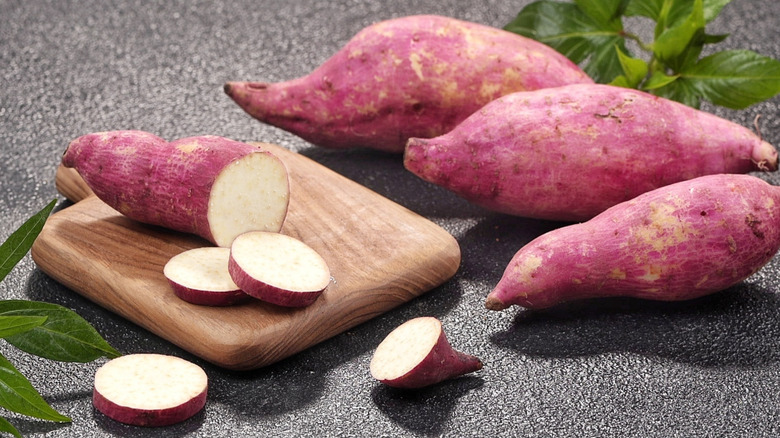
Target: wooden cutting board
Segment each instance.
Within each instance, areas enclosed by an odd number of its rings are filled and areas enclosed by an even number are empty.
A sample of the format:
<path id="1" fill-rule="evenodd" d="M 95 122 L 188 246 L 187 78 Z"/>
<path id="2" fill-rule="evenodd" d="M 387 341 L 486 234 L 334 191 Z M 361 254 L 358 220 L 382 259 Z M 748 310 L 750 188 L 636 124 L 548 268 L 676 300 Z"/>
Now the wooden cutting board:
<path id="1" fill-rule="evenodd" d="M 274 145 L 257 144 L 262 148 L 272 151 L 287 165 L 290 174 L 291 196 L 288 215 L 282 233 L 299 238 L 319 252 L 329 264 L 334 281 L 313 305 L 302 309 L 283 308 L 257 301 L 232 307 L 209 307 L 190 304 L 176 297 L 163 275 L 163 267 L 170 257 L 190 248 L 211 245 L 200 238 L 138 223 L 123 216 L 95 197 L 75 170 L 60 167 L 56 175 L 57 190 L 76 203 L 50 216 L 31 251 L 33 259 L 42 271 L 76 292 L 202 358 L 224 368 L 242 370 L 258 368 L 273 363 L 340 333 L 433 289 L 451 278 L 460 266 L 460 246 L 449 233 L 425 218 L 303 156 Z"/>

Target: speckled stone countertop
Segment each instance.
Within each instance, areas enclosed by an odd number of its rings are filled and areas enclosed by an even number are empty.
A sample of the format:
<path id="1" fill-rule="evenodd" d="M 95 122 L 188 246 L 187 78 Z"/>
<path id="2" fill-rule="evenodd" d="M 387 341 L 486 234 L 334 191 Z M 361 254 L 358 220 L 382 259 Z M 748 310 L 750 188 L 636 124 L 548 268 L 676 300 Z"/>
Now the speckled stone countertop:
<path id="1" fill-rule="evenodd" d="M 92 376 L 102 361 L 84 364 L 57 363 L 30 356 L 2 343 L 0 349 L 59 411 L 73 418 L 72 424 L 47 423 L 11 415 L 9 419 L 26 437 L 163 436 L 233 437 L 254 436 L 487 436 L 602 437 L 780 436 L 780 259 L 776 258 L 744 283 L 717 294 L 688 302 L 661 303 L 627 299 L 590 300 L 535 312 L 515 308 L 502 312 L 485 311 L 484 299 L 516 250 L 534 237 L 562 224 L 511 217 L 484 211 L 405 172 L 398 156 L 365 150 L 327 151 L 250 118 L 222 92 L 227 80 L 286 80 L 309 73 L 362 28 L 378 20 L 425 12 L 502 27 L 528 2 L 425 0 L 391 2 L 361 1 L 76 1 L 0 0 L 0 236 L 5 237 L 55 196 L 54 173 L 66 144 L 81 134 L 103 130 L 140 129 L 168 139 L 211 133 L 244 141 L 267 141 L 298 151 L 436 222 L 456 237 L 462 249 L 463 263 L 453 280 L 415 300 L 279 363 L 251 372 L 232 372 L 217 368 L 88 301 L 41 272 L 28 255 L 0 285 L 2 297 L 48 301 L 72 308 L 96 327 L 112 345 L 124 353 L 154 352 L 178 355 L 204 366 L 211 381 L 206 410 L 186 422 L 157 430 L 126 426 L 105 418 L 91 406 Z M 421 391 L 405 392 L 387 389 L 371 379 L 367 368 L 373 350 L 389 331 L 409 318 L 424 315 L 439 316 L 453 345 L 484 360 L 483 371 Z M 734 0 L 711 26 L 711 33 L 731 33 L 723 48 L 746 48 L 780 59 L 780 4 L 773 0 Z M 780 97 L 743 111 L 729 111 L 705 105 L 704 109 L 749 127 L 761 113 L 761 132 L 767 141 L 780 146 Z M 779 175 L 761 176 L 779 186 Z"/>

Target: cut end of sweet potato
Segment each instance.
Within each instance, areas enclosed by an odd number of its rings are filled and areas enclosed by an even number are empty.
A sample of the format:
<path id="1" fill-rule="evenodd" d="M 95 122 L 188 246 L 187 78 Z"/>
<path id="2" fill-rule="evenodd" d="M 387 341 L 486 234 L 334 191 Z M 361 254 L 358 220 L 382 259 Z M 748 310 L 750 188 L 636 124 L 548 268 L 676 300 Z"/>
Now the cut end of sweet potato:
<path id="1" fill-rule="evenodd" d="M 165 426 L 183 421 L 193 416 L 205 406 L 208 386 L 207 376 L 202 368 L 186 360 L 172 356 L 156 354 L 133 354 L 119 357 L 108 362 L 99 368 L 95 375 L 93 394 L 93 403 L 96 409 L 110 418 L 123 423 L 140 426 Z"/>
<path id="2" fill-rule="evenodd" d="M 441 324 L 437 319 L 430 317 L 423 317 L 408 321 L 395 329 L 378 345 L 370 364 L 370 372 L 375 379 L 382 381 L 392 381 L 407 374 L 422 362 L 429 354 L 438 341 L 442 330 Z"/>
<path id="3" fill-rule="evenodd" d="M 386 385 L 399 388 L 420 388 L 481 369 L 484 365 L 478 358 L 454 350 L 447 340 L 440 321 L 433 317 L 420 317 L 408 321 L 393 330 L 378 346 L 370 362 L 370 372 L 373 377 Z"/>
<path id="4" fill-rule="evenodd" d="M 289 183 L 287 169 L 281 160 L 267 152 L 258 151 L 246 155 L 231 163 L 222 170 L 214 182 L 209 199 L 208 220 L 213 239 L 218 246 L 229 247 L 237 236 L 246 232 L 255 230 L 277 232 L 281 229 L 286 216 L 289 203 Z"/>
<path id="5" fill-rule="evenodd" d="M 249 296 L 242 291 L 231 278 L 228 269 L 228 263 L 231 249 L 222 247 L 202 247 L 185 251 L 171 258 L 164 267 L 163 272 L 165 276 L 169 281 L 175 294 L 183 300 L 194 304 L 212 306 L 227 306 L 247 300 Z"/>
<path id="6" fill-rule="evenodd" d="M 263 301 L 287 307 L 302 307 L 313 303 L 328 286 L 331 280 L 331 274 L 326 262 L 316 251 L 298 239 L 278 233 L 257 231 L 245 233 L 239 236 L 233 241 L 229 263 L 229 272 L 236 284 L 246 293 Z"/>

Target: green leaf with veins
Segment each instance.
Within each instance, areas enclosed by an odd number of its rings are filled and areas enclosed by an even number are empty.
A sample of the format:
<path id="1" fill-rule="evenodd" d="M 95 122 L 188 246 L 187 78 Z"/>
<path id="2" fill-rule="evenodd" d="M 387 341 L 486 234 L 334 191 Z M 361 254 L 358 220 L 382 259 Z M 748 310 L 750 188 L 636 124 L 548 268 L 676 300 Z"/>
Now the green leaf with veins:
<path id="1" fill-rule="evenodd" d="M 62 361 L 87 362 L 103 356 L 113 358 L 120 354 L 103 339 L 90 324 L 73 311 L 55 304 L 21 300 L 0 300 L 0 338 L 28 353 L 45 358 Z M 68 423 L 71 419 L 61 414 L 48 405 L 26 377 L 21 373 L 4 357 L 0 354 L 0 407 L 24 415 L 45 420 Z M 56 203 L 56 198 L 25 222 L 0 245 L 0 282 L 29 251 L 43 228 Z M 0 418 L 0 432 L 22 437 L 19 431 L 5 418 Z"/>
<path id="2" fill-rule="evenodd" d="M 731 50 L 716 53 L 703 58 L 680 74 L 682 79 L 699 95 L 717 105 L 735 109 L 742 109 L 759 102 L 770 98 L 780 93 L 780 61 L 746 50 Z"/>
<path id="3" fill-rule="evenodd" d="M 46 316 L 10 316 L 0 315 L 0 338 L 4 338 L 28 331 L 43 324 L 47 318 Z"/>
<path id="4" fill-rule="evenodd" d="M 703 39 L 705 23 L 703 16 L 703 11 L 702 0 L 695 0 L 693 9 L 689 15 L 680 23 L 665 29 L 657 36 L 655 41 L 652 45 L 654 56 L 662 62 L 674 70 L 678 70 L 691 55 L 697 58 L 703 45 Z M 692 51 L 696 53 L 688 53 Z"/>
<path id="5" fill-rule="evenodd" d="M 661 13 L 664 7 L 665 0 L 630 0 L 623 14 L 626 16 L 639 16 L 648 18 L 656 22 L 660 19 Z M 669 5 L 668 15 L 665 20 L 670 27 L 691 13 L 693 2 L 689 1 L 671 1 Z M 705 22 L 708 23 L 715 19 L 721 11 L 731 0 L 703 0 L 703 10 Z"/>
<path id="6" fill-rule="evenodd" d="M 22 350 L 35 355 L 53 360 L 72 362 L 88 362 L 104 356 L 110 358 L 116 357 L 121 354 L 108 344 L 87 321 L 71 310 L 55 304 L 32 301 L 14 300 L 0 301 L 0 316 L 38 316 L 47 318 L 44 323 L 28 331 L 5 338 L 9 343 Z"/>
<path id="7" fill-rule="evenodd" d="M 583 70 L 597 82 L 608 82 L 622 73 L 615 49 L 615 44 L 626 53 L 625 41 L 622 35 L 622 23 L 618 18 L 606 23 L 599 23 L 580 9 L 577 4 L 546 1 L 542 0 L 532 3 L 522 10 L 515 19 L 506 26 L 506 30 L 535 39 L 552 47 L 576 63 L 585 62 Z"/>
<path id="8" fill-rule="evenodd" d="M 0 247 L 0 281 L 2 281 L 5 277 L 28 252 L 44 225 L 48 217 L 56 203 L 56 198 L 40 211 L 27 220 L 22 226 L 8 237 Z"/>
<path id="9" fill-rule="evenodd" d="M 718 52 L 700 59 L 705 45 L 716 44 L 726 39 L 728 34 L 708 34 L 705 26 L 717 17 L 730 0 L 583 0 L 563 1 L 539 0 L 524 7 L 504 29 L 536 40 L 551 46 L 577 64 L 596 82 L 640 89 L 698 108 L 703 99 L 733 109 L 741 109 L 780 94 L 780 80 L 778 76 L 778 61 L 751 51 L 737 50 Z M 624 29 L 623 17 L 641 17 L 655 22 L 654 41 L 647 43 L 640 36 Z M 646 57 L 634 56 L 626 48 L 627 39 L 636 44 Z"/>
<path id="10" fill-rule="evenodd" d="M 0 405 L 13 412 L 45 420 L 61 422 L 68 422 L 72 420 L 51 408 L 25 377 L 4 357 L 0 354 Z"/>
<path id="11" fill-rule="evenodd" d="M 644 80 L 648 72 L 648 65 L 644 60 L 631 57 L 624 53 L 617 47 L 615 47 L 623 73 L 623 75 L 619 76 L 611 84 L 631 88 L 637 88 L 640 83 Z"/>

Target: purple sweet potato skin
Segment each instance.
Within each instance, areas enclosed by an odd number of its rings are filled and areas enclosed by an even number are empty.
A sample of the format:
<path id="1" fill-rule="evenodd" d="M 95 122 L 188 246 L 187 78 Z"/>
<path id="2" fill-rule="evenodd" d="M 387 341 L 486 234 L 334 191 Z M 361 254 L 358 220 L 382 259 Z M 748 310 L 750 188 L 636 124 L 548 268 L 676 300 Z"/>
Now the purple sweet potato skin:
<path id="1" fill-rule="evenodd" d="M 425 180 L 444 187 L 472 202 L 494 211 L 532 218 L 567 221 L 585 221 L 609 207 L 659 187 L 700 176 L 721 173 L 744 173 L 758 169 L 777 170 L 777 150 L 747 128 L 709 113 L 639 91 L 599 84 L 577 84 L 551 89 L 514 93 L 491 102 L 448 133 L 433 139 L 409 139 L 405 156 L 405 167 Z"/>
<path id="2" fill-rule="evenodd" d="M 230 82 L 225 85 L 225 92 L 249 114 L 261 121 L 289 131 L 316 145 L 332 148 L 366 147 L 397 153 L 402 152 L 409 137 L 429 138 L 445 133 L 476 110 L 497 97 L 514 91 L 531 90 L 568 84 L 593 82 L 582 70 L 558 52 L 534 40 L 492 27 L 440 16 L 422 15 L 383 21 L 363 29 L 340 50 L 309 75 L 282 83 L 246 82 Z"/>
<path id="3" fill-rule="evenodd" d="M 780 250 L 780 189 L 752 175 L 730 175 L 722 174 L 701 177 L 657 189 L 609 209 L 589 221 L 556 229 L 537 238 L 519 250 L 509 263 L 501 279 L 487 298 L 486 307 L 497 311 L 513 305 L 536 309 L 549 307 L 564 301 L 594 297 L 622 296 L 669 301 L 692 299 L 725 289 L 743 280 L 763 267 Z"/>
<path id="4" fill-rule="evenodd" d="M 220 170 L 239 158 L 260 151 L 251 145 L 216 136 L 189 137 L 170 142 L 144 131 L 125 130 L 87 134 L 72 141 L 63 156 L 62 165 L 76 169 L 98 198 L 122 214 L 137 221 L 197 235 L 216 244 L 211 232 L 207 216 L 210 190 Z"/>

